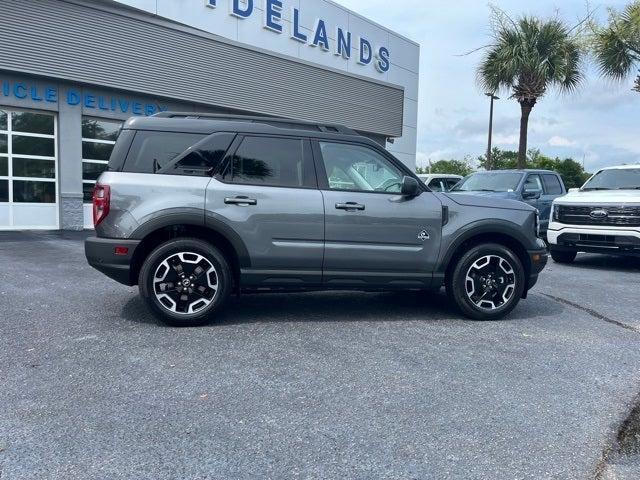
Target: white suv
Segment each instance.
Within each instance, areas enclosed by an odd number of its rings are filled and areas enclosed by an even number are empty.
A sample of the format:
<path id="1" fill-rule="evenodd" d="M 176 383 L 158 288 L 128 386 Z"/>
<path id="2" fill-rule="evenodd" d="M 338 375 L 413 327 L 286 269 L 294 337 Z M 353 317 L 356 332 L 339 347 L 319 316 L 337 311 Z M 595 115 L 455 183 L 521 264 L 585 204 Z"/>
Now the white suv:
<path id="1" fill-rule="evenodd" d="M 640 256 L 640 164 L 604 168 L 590 178 L 581 189 L 573 189 L 565 196 L 559 198 L 554 201 L 547 236 L 552 259 L 559 263 L 571 263 L 579 252 L 606 253 L 618 255 L 627 255 Z"/>
<path id="2" fill-rule="evenodd" d="M 448 192 L 458 183 L 464 178 L 460 175 L 448 174 L 419 174 L 418 177 L 429 187 L 431 191 L 444 192 Z"/>

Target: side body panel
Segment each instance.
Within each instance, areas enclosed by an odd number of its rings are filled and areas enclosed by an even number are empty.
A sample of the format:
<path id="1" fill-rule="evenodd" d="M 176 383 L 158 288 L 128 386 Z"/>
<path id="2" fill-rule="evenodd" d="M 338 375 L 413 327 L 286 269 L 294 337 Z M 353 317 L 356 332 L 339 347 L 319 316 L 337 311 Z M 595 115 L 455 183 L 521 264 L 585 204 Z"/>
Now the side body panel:
<path id="1" fill-rule="evenodd" d="M 249 263 L 241 270 L 241 282 L 244 287 L 265 286 L 279 286 L 304 287 L 321 285 L 324 235 L 324 211 L 322 195 L 318 189 L 289 188 L 228 184 L 213 179 L 207 189 L 206 200 L 206 224 L 214 228 L 221 223 L 227 226 L 241 238 L 249 253 Z M 248 199 L 246 204 L 231 204 L 227 202 L 241 198 Z"/>
<path id="2" fill-rule="evenodd" d="M 405 198 L 400 196 L 375 193 L 330 191 L 323 191 L 326 214 L 326 245 L 324 265 L 324 281 L 328 287 L 347 286 L 374 286 L 428 288 L 432 282 L 432 275 L 440 251 L 442 220 L 442 205 L 433 193 L 425 192 L 416 198 Z M 362 205 L 365 210 L 343 210 L 335 207 L 350 202 Z"/>
<path id="3" fill-rule="evenodd" d="M 111 194 L 110 213 L 96 230 L 98 236 L 108 238 L 139 238 L 148 232 L 144 225 L 153 225 L 157 220 L 165 222 L 168 217 L 174 217 L 177 224 L 187 216 L 192 223 L 204 224 L 204 205 L 206 188 L 211 179 L 207 177 L 139 174 L 134 173 L 106 172 L 100 177 L 99 181 L 110 186 Z"/>

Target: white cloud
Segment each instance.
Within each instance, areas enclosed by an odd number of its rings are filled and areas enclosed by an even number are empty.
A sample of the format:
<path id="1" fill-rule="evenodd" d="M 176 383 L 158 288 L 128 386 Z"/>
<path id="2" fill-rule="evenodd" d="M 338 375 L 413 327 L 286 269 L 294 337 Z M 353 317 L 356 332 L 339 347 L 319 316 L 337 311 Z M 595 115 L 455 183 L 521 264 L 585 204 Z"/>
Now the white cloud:
<path id="1" fill-rule="evenodd" d="M 505 135 L 497 134 L 499 135 L 494 135 L 493 139 L 493 143 L 497 145 L 519 145 L 519 135 L 513 134 L 509 135 Z"/>
<path id="2" fill-rule="evenodd" d="M 576 146 L 576 142 L 561 136 L 552 136 L 548 141 L 548 145 L 552 146 L 553 147 L 572 147 Z"/>

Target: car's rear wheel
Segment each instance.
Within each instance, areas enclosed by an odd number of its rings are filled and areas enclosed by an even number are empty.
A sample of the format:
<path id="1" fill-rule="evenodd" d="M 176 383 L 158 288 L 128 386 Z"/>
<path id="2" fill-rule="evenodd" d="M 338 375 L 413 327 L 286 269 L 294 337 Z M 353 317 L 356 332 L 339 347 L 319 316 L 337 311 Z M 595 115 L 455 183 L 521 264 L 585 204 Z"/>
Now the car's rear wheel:
<path id="1" fill-rule="evenodd" d="M 459 259 L 447 277 L 447 292 L 466 317 L 476 320 L 494 320 L 502 318 L 511 312 L 517 305 L 523 294 L 525 286 L 525 272 L 520 260 L 510 249 L 498 244 L 482 244 L 472 248 Z"/>
<path id="2" fill-rule="evenodd" d="M 204 325 L 210 321 L 213 315 L 226 302 L 232 287 L 232 277 L 228 263 L 220 251 L 208 243 L 197 239 L 175 239 L 167 242 L 154 249 L 145 261 L 140 271 L 139 282 L 140 293 L 151 309 L 162 321 L 173 326 L 183 327 Z"/>
<path id="3" fill-rule="evenodd" d="M 550 253 L 553 260 L 557 263 L 564 264 L 568 264 L 573 263 L 577 255 L 577 251 L 555 251 L 551 249 Z"/>

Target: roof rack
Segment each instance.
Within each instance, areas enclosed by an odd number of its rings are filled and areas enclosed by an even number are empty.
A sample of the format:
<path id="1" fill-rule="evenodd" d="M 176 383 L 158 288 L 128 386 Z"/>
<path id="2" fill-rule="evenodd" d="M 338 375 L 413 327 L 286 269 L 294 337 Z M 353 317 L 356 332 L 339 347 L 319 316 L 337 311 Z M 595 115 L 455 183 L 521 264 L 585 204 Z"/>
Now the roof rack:
<path id="1" fill-rule="evenodd" d="M 322 124 L 305 121 L 279 117 L 259 116 L 224 114 L 199 113 L 195 112 L 170 112 L 167 111 L 158 113 L 152 116 L 158 118 L 218 120 L 257 123 L 265 124 L 279 128 L 296 129 L 318 131 L 326 133 L 337 133 L 349 135 L 359 135 L 356 131 L 345 126 L 337 124 Z"/>

